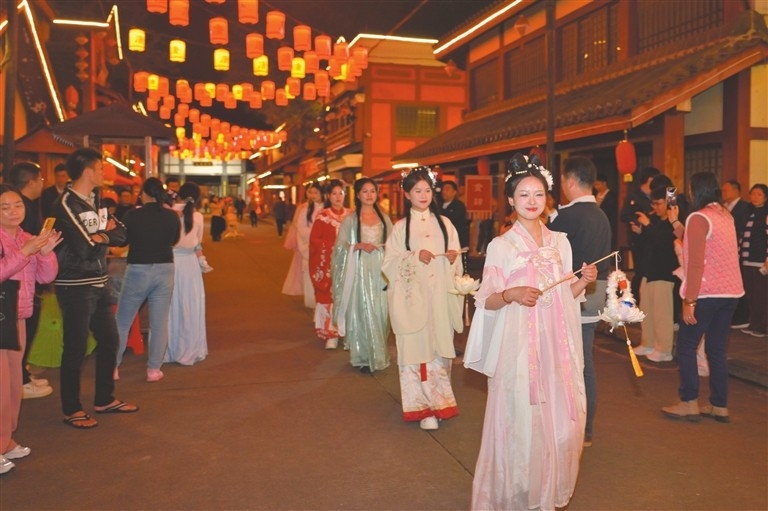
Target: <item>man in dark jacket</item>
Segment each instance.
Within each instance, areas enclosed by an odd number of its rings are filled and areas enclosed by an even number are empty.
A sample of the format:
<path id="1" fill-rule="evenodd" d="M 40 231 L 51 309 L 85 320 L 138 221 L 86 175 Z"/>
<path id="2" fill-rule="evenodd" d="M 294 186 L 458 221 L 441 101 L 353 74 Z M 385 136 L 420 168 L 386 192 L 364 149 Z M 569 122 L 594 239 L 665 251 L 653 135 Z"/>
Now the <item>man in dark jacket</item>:
<path id="1" fill-rule="evenodd" d="M 63 321 L 63 350 L 60 374 L 62 407 L 66 424 L 79 429 L 96 427 L 97 421 L 88 415 L 80 401 L 80 370 L 86 354 L 88 331 L 92 331 L 97 344 L 94 408 L 97 413 L 129 413 L 137 411 L 138 407 L 115 399 L 113 377 L 119 340 L 109 291 L 106 255 L 108 246 L 123 246 L 126 242 L 126 231 L 124 226 L 107 212 L 101 203 L 99 191 L 104 179 L 101 153 L 89 148 L 82 148 L 73 152 L 67 160 L 67 170 L 72 182 L 56 202 L 53 209 L 57 229 L 62 232 L 63 240 L 57 251 L 59 273 L 54 283 Z"/>
<path id="2" fill-rule="evenodd" d="M 67 170 L 66 165 L 60 163 L 55 166 L 54 171 L 54 184 L 51 186 L 43 190 L 40 199 L 40 206 L 43 219 L 52 216 L 52 212 L 53 206 L 58 198 L 64 191 L 69 180 L 69 176 Z"/>
<path id="3" fill-rule="evenodd" d="M 467 219 L 467 210 L 465 205 L 462 201 L 458 199 L 458 188 L 455 182 L 451 181 L 443 181 L 441 193 L 442 199 L 442 214 L 448 218 L 453 224 L 457 231 L 461 247 L 464 248 L 469 246 L 469 223 Z"/>
<path id="4" fill-rule="evenodd" d="M 733 217 L 736 229 L 737 240 L 740 242 L 742 237 L 752 208 L 751 204 L 741 198 L 741 187 L 737 180 L 729 180 L 722 184 L 721 188 L 722 194 L 723 204 L 731 213 Z M 749 328 L 749 310 L 745 295 L 740 298 L 735 312 L 731 321 L 732 328 L 736 329 Z"/>

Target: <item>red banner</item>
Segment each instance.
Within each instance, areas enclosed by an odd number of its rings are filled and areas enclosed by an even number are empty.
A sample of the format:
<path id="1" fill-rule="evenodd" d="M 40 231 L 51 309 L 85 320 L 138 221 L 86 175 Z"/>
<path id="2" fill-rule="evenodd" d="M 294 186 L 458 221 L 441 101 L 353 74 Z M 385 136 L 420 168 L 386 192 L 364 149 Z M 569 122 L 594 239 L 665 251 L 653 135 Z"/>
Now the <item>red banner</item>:
<path id="1" fill-rule="evenodd" d="M 467 175 L 465 178 L 465 203 L 469 216 L 474 219 L 488 218 L 492 217 L 492 176 L 487 176 Z"/>

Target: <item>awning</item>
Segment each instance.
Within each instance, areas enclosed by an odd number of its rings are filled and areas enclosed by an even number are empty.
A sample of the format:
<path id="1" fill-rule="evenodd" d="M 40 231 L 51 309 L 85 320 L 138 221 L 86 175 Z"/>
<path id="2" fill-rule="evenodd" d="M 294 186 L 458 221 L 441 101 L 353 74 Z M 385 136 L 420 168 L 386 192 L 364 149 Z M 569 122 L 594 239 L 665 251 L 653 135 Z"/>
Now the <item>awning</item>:
<path id="1" fill-rule="evenodd" d="M 563 141 L 634 128 L 734 75 L 768 58 L 768 30 L 760 14 L 748 11 L 750 18 L 741 18 L 735 31 L 714 39 L 711 35 L 693 48 L 689 42 L 679 43 L 678 50 L 631 59 L 606 68 L 600 75 L 593 74 L 558 86 L 554 103 L 556 140 Z M 522 98 L 511 106 L 504 104 L 505 110 L 471 116 L 462 124 L 412 149 L 393 158 L 393 163 L 417 162 L 421 164 L 438 164 L 505 152 L 546 143 L 545 97 L 537 91 L 538 96 Z"/>
<path id="2" fill-rule="evenodd" d="M 102 139 L 129 139 L 142 140 L 146 137 L 151 137 L 156 140 L 165 140 L 170 141 L 176 139 L 174 130 L 155 120 L 134 111 L 129 105 L 121 103 L 112 104 L 83 114 L 51 127 L 55 136 L 78 141 L 84 136 L 95 137 Z"/>
<path id="3" fill-rule="evenodd" d="M 297 162 L 311 152 L 303 149 L 284 156 L 269 165 L 264 169 L 256 173 L 261 174 L 268 172 L 274 174 L 281 171 L 285 172 L 285 167 Z"/>
<path id="4" fill-rule="evenodd" d="M 70 154 L 76 147 L 75 145 L 56 138 L 49 127 L 44 125 L 41 125 L 15 141 L 15 150 L 18 152 L 36 153 L 55 154 Z"/>

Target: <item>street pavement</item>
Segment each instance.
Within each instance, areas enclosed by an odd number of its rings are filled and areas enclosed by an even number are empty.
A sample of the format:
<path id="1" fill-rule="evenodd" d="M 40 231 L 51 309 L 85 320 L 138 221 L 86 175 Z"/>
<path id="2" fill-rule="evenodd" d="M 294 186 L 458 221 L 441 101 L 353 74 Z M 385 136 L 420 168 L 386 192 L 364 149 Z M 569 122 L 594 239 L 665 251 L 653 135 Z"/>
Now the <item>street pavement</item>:
<path id="1" fill-rule="evenodd" d="M 303 307 L 302 299 L 279 294 L 291 256 L 269 222 L 261 222 L 258 228 L 242 225 L 243 237 L 204 244 L 205 254 L 216 271 L 205 275 L 209 358 L 194 366 L 164 365 L 165 379 L 156 383 L 145 382 L 146 355 L 125 357 L 115 396 L 140 405 L 140 413 L 125 415 L 97 415 L 98 428 L 78 431 L 64 425 L 58 399 L 58 369 L 50 368 L 35 371 L 52 382 L 57 392 L 51 397 L 24 401 L 16 440 L 32 448 L 32 455 L 16 461 L 16 469 L 0 477 L 0 510 L 469 510 L 472 478 L 481 435 L 486 387 L 483 376 L 463 368 L 457 358 L 452 378 L 461 414 L 429 433 L 402 421 L 396 364 L 370 377 L 352 368 L 345 350 L 326 351 L 313 332 L 311 311 Z M 729 379 L 731 424 L 705 420 L 695 424 L 665 419 L 658 409 L 677 400 L 676 365 L 643 363 L 645 377 L 634 377 L 623 339 L 600 334 L 596 341 L 595 361 L 599 382 L 599 404 L 593 446 L 584 450 L 578 484 L 568 510 L 768 510 L 768 405 L 765 385 L 739 374 Z M 733 335 L 731 349 L 750 370 L 765 379 L 768 340 Z M 91 413 L 93 359 L 85 363 L 82 393 Z M 707 379 L 702 378 L 702 402 L 707 397 Z M 639 331 L 630 328 L 630 337 L 637 344 Z M 397 360 L 391 339 L 391 360 Z M 465 334 L 455 340 L 463 346 Z"/>

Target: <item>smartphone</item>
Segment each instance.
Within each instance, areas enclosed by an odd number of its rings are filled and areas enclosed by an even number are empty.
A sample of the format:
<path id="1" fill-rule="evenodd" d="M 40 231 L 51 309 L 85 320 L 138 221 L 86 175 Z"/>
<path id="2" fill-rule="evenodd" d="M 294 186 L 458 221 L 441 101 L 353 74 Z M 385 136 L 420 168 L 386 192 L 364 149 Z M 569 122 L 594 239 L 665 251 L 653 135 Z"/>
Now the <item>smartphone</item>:
<path id="1" fill-rule="evenodd" d="M 677 191 L 676 187 L 666 187 L 666 197 L 667 207 L 677 206 Z"/>
<path id="2" fill-rule="evenodd" d="M 56 220 L 54 217 L 49 217 L 45 219 L 45 220 L 42 228 L 40 234 L 44 234 L 44 233 L 52 231 Z"/>

